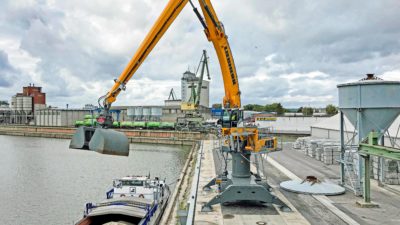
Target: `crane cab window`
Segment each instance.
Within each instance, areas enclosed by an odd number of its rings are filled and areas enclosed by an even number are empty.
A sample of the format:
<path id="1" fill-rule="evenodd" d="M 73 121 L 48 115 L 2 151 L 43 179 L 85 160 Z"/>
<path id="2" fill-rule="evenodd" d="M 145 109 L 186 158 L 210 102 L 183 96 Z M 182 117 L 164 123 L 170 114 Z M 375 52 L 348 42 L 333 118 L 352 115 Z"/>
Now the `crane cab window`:
<path id="1" fill-rule="evenodd" d="M 242 111 L 238 110 L 224 110 L 222 116 L 222 127 L 227 128 L 233 127 L 237 127 L 239 121 L 241 120 L 242 116 Z"/>

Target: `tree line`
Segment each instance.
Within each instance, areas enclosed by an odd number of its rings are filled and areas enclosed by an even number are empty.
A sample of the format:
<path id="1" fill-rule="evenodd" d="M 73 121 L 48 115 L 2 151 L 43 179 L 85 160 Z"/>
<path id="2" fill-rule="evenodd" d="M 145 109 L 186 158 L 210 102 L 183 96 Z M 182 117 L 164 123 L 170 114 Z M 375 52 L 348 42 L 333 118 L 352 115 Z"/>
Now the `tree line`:
<path id="1" fill-rule="evenodd" d="M 296 110 L 290 110 L 283 107 L 281 103 L 274 103 L 270 104 L 263 105 L 255 104 L 248 104 L 243 107 L 245 110 L 261 112 L 268 112 L 275 113 L 278 115 L 284 115 L 285 112 L 294 112 L 301 113 L 305 116 L 312 116 L 314 112 L 314 108 L 310 107 L 301 107 Z M 338 109 L 335 105 L 330 104 L 325 107 L 326 114 L 330 116 L 334 115 L 338 113 Z M 212 107 L 215 108 L 222 108 L 221 104 L 213 104 Z"/>

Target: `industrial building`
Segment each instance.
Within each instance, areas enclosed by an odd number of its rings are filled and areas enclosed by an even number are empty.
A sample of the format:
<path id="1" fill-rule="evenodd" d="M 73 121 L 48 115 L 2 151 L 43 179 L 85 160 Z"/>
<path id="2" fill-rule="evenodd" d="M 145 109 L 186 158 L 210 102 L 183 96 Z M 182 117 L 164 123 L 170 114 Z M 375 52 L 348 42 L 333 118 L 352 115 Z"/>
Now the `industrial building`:
<path id="1" fill-rule="evenodd" d="M 74 126 L 75 121 L 84 119 L 84 115 L 94 112 L 98 113 L 98 108 L 92 105 L 88 104 L 82 109 L 68 109 L 46 108 L 46 93 L 42 93 L 42 87 L 30 84 L 22 88 L 22 92 L 12 95 L 10 107 L 2 106 L 0 110 L 0 123 L 15 124 L 26 124 L 41 126 Z M 177 98 L 173 92 L 171 99 L 165 100 L 164 105 L 140 106 L 113 106 L 111 110 L 115 121 L 155 121 L 176 122 L 178 117 L 183 117 L 184 113 L 181 109 L 182 100 Z M 190 71 L 186 71 L 181 80 L 181 94 L 183 101 L 189 101 L 193 90 L 196 90 L 200 78 Z M 203 80 L 199 109 L 205 119 L 212 118 L 209 107 L 209 81 Z"/>
<path id="2" fill-rule="evenodd" d="M 302 134 L 310 134 L 313 125 L 315 124 L 322 123 L 330 117 L 255 117 L 255 124 L 260 128 L 268 128 L 273 131 L 277 133 L 281 133 Z"/>
<path id="3" fill-rule="evenodd" d="M 164 106 L 162 110 L 162 115 L 161 120 L 165 122 L 176 122 L 176 121 L 178 117 L 182 117 L 184 116 L 184 112 L 181 109 L 181 100 L 179 99 L 169 98 L 169 99 L 164 101 Z"/>
<path id="4" fill-rule="evenodd" d="M 40 126 L 73 126 L 76 120 L 82 120 L 86 114 L 91 114 L 91 110 L 67 109 L 56 109 L 48 108 L 46 109 L 40 109 L 35 111 L 35 125 Z"/>
<path id="5" fill-rule="evenodd" d="M 163 109 L 162 111 L 162 106 L 130 106 L 128 107 L 127 108 L 127 115 L 130 121 L 159 121 L 161 120 Z"/>
<path id="6" fill-rule="evenodd" d="M 182 117 L 185 115 L 181 108 L 182 102 L 189 102 L 193 89 L 196 90 L 199 83 L 199 78 L 193 73 L 187 70 L 183 75 L 181 79 L 181 99 L 178 99 L 172 88 L 167 100 L 164 101 L 164 105 L 162 106 L 152 105 L 154 106 L 130 106 L 126 107 L 126 114 L 127 118 L 122 121 L 155 121 L 172 122 L 176 122 L 178 117 Z M 205 119 L 211 118 L 211 113 L 209 107 L 209 81 L 203 80 L 199 109 L 201 113 Z M 122 116 L 123 115 L 123 111 L 121 111 Z"/>
<path id="7" fill-rule="evenodd" d="M 25 111 L 26 113 L 30 113 L 34 111 L 35 110 L 46 108 L 46 93 L 42 93 L 42 87 L 38 87 L 33 84 L 29 84 L 29 86 L 23 87 L 23 89 L 22 93 L 18 93 L 12 97 L 11 102 L 11 108 L 12 110 L 21 111 Z"/>
<path id="8" fill-rule="evenodd" d="M 24 86 L 21 93 L 16 93 L 11 99 L 11 104 L 8 106 L 2 106 L 0 114 L 0 123 L 13 124 L 33 124 L 34 118 L 34 111 L 41 109 L 46 108 L 46 93 L 42 93 L 42 87 L 35 86 L 34 84 L 29 84 L 29 86 Z"/>
<path id="9" fill-rule="evenodd" d="M 71 127 L 75 125 L 75 121 L 80 121 L 84 119 L 85 115 L 91 115 L 89 114 L 95 115 L 99 113 L 99 110 L 96 108 L 87 109 L 87 107 L 82 109 L 70 109 L 48 108 L 36 110 L 34 116 L 35 120 L 34 121 L 34 125 L 39 126 L 62 126 Z M 125 121 L 129 120 L 127 115 L 126 117 L 127 107 L 125 106 L 117 106 L 111 108 L 111 112 L 114 120 L 117 121 Z"/>

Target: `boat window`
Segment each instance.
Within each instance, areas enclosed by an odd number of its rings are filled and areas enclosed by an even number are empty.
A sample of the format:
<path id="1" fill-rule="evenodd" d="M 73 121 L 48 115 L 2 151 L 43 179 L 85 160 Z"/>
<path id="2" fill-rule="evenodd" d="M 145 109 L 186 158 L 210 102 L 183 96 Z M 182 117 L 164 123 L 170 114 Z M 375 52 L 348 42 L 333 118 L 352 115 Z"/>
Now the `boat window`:
<path id="1" fill-rule="evenodd" d="M 145 182 L 138 180 L 122 180 L 121 183 L 122 181 L 122 185 L 127 186 L 143 186 L 143 183 Z"/>
<path id="2" fill-rule="evenodd" d="M 113 186 L 118 188 L 122 186 L 120 185 L 122 185 L 120 180 L 114 180 L 113 182 Z"/>

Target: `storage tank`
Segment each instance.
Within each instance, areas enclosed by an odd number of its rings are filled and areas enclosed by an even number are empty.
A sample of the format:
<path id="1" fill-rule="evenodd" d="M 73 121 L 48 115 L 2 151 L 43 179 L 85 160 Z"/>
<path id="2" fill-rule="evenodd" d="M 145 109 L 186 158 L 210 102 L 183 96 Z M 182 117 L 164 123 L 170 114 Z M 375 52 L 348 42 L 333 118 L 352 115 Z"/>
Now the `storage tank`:
<path id="1" fill-rule="evenodd" d="M 143 107 L 142 115 L 142 119 L 145 120 L 149 120 L 151 115 L 151 108 L 149 107 Z"/>
<path id="2" fill-rule="evenodd" d="M 143 107 L 138 107 L 140 106 L 134 108 L 135 113 L 134 111 L 135 116 L 135 120 L 141 120 L 143 115 Z"/>
<path id="3" fill-rule="evenodd" d="M 22 100 L 23 105 L 22 106 L 22 110 L 26 113 L 31 113 L 33 108 L 33 101 L 32 97 L 28 96 L 24 96 L 20 98 L 22 98 Z"/>
<path id="4" fill-rule="evenodd" d="M 11 101 L 11 108 L 12 110 L 16 110 L 16 96 L 12 96 Z"/>
<path id="5" fill-rule="evenodd" d="M 160 125 L 160 129 L 168 129 L 172 130 L 175 129 L 175 123 L 173 122 L 161 122 Z"/>
<path id="6" fill-rule="evenodd" d="M 132 126 L 134 127 L 132 128 L 136 128 L 141 129 L 146 127 L 146 122 L 140 121 L 136 122 L 133 122 Z"/>
<path id="7" fill-rule="evenodd" d="M 160 128 L 160 124 L 162 123 L 159 122 L 147 122 L 146 124 L 146 128 L 149 129 L 158 129 Z"/>
<path id="8" fill-rule="evenodd" d="M 16 99 L 16 106 L 15 110 L 20 111 L 24 110 L 23 109 L 23 97 L 21 96 L 17 96 Z"/>
<path id="9" fill-rule="evenodd" d="M 363 139 L 372 131 L 377 131 L 382 135 L 390 126 L 400 113 L 400 102 L 397 97 L 400 96 L 400 82 L 394 81 L 372 80 L 362 80 L 357 82 L 342 84 L 338 84 L 339 98 L 339 107 L 353 125 L 358 131 L 359 140 Z"/>
<path id="10" fill-rule="evenodd" d="M 161 119 L 162 113 L 162 107 L 156 106 L 152 107 L 151 108 L 151 120 L 155 121 L 159 121 Z"/>
<path id="11" fill-rule="evenodd" d="M 132 122 L 127 121 L 123 121 L 120 123 L 120 127 L 122 128 L 126 128 L 130 127 L 130 123 Z"/>
<path id="12" fill-rule="evenodd" d="M 141 106 L 133 106 L 135 107 L 130 107 L 127 109 L 127 113 L 128 117 L 134 120 L 141 120 L 142 116 L 142 112 L 143 110 Z"/>
<path id="13" fill-rule="evenodd" d="M 127 116 L 130 117 L 134 117 L 135 116 L 135 112 L 133 111 L 135 111 L 135 107 L 128 107 L 127 110 Z"/>

